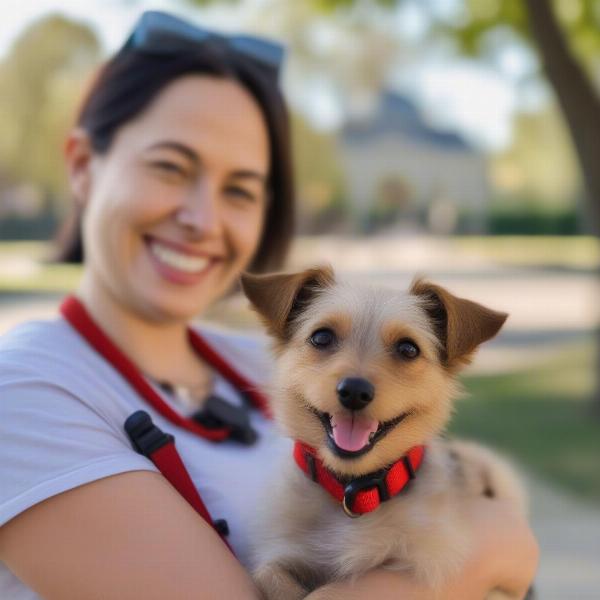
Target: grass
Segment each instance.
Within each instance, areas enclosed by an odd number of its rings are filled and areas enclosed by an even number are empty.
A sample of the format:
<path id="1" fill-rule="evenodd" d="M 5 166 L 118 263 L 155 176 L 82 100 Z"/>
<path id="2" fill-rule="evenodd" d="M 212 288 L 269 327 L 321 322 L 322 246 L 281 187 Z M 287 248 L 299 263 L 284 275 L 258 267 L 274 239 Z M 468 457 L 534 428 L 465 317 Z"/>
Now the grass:
<path id="1" fill-rule="evenodd" d="M 55 292 L 62 293 L 75 289 L 81 274 L 81 267 L 77 265 L 53 264 L 46 262 L 49 252 L 49 245 L 43 242 L 17 241 L 17 242 L 0 242 L 0 293 L 36 293 Z"/>
<path id="2" fill-rule="evenodd" d="M 487 258 L 495 262 L 508 266 L 555 267 L 579 269 L 595 269 L 600 262 L 600 243 L 597 238 L 590 236 L 464 236 L 451 239 L 457 250 Z"/>
<path id="3" fill-rule="evenodd" d="M 600 501 L 600 411 L 593 413 L 589 400 L 593 387 L 593 353 L 591 343 L 571 348 L 550 362 L 534 370 L 503 375 L 466 378 L 465 384 L 470 397 L 460 402 L 451 427 L 451 433 L 479 440 L 503 450 L 532 472 L 580 496 L 596 502 Z"/>

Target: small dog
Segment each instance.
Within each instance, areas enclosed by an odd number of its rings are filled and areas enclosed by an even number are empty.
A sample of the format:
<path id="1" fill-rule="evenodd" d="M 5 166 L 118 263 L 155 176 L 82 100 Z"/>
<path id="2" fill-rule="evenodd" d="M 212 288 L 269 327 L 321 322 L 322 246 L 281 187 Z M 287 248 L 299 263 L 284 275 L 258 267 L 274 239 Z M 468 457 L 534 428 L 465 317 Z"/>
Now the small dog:
<path id="1" fill-rule="evenodd" d="M 526 497 L 519 480 L 508 465 L 490 451 L 473 444 L 441 438 L 460 388 L 455 375 L 470 361 L 478 345 L 496 335 L 508 316 L 455 296 L 442 287 L 417 278 L 406 293 L 336 281 L 333 271 L 327 266 L 292 274 L 243 275 L 242 287 L 273 338 L 277 365 L 271 392 L 273 414 L 288 436 L 296 440 L 294 455 L 270 490 L 264 507 L 265 517 L 257 538 L 255 580 L 266 598 L 294 600 L 331 581 L 356 577 L 376 567 L 408 571 L 434 588 L 459 569 L 469 550 L 468 517 L 460 507 L 467 496 L 480 495 L 510 499 L 523 514 L 526 510 Z"/>

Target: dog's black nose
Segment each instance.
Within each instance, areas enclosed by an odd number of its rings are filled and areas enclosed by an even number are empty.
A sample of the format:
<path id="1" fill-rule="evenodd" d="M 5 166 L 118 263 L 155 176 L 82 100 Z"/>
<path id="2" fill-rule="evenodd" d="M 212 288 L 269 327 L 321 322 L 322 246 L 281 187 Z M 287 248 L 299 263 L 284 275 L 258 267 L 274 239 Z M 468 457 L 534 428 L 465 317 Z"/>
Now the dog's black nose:
<path id="1" fill-rule="evenodd" d="M 368 381 L 362 378 L 344 378 L 338 384 L 336 390 L 340 401 L 343 406 L 351 410 L 360 410 L 367 406 L 374 398 L 375 390 L 373 385 Z"/>

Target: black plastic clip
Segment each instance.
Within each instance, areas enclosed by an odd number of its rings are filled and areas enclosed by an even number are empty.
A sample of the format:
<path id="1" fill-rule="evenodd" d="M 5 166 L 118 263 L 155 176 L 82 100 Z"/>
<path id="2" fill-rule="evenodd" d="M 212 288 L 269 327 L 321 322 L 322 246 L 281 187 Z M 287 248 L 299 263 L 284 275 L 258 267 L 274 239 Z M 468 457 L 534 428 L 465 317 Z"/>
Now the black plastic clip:
<path id="1" fill-rule="evenodd" d="M 255 443 L 258 438 L 258 434 L 251 426 L 247 410 L 241 407 L 232 404 L 215 395 L 208 397 L 202 409 L 192 415 L 192 419 L 207 428 L 211 429 L 227 427 L 231 429 L 231 438 L 246 445 L 251 445 Z"/>
<path id="2" fill-rule="evenodd" d="M 148 457 L 165 445 L 174 441 L 174 436 L 170 434 L 166 434 L 153 423 L 149 414 L 142 410 L 138 410 L 127 418 L 124 425 L 125 430 L 129 436 L 136 451 Z"/>
<path id="3" fill-rule="evenodd" d="M 228 524 L 225 519 L 217 519 L 213 521 L 213 526 L 217 533 L 223 537 L 228 536 L 230 532 Z"/>

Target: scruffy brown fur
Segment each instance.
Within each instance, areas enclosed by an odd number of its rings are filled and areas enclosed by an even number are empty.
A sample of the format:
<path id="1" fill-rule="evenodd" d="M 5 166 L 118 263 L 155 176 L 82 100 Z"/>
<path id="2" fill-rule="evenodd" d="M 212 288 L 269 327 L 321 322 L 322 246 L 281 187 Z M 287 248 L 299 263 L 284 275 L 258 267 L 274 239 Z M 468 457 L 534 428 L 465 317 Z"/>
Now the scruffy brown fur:
<path id="1" fill-rule="evenodd" d="M 242 282 L 245 293 L 262 318 L 273 340 L 277 361 L 271 394 L 275 418 L 286 434 L 315 448 L 324 465 L 339 476 L 351 478 L 370 473 L 393 463 L 415 445 L 427 444 L 425 459 L 416 477 L 402 493 L 361 518 L 349 519 L 335 500 L 297 468 L 291 456 L 269 494 L 257 541 L 255 579 L 266 598 L 292 600 L 335 580 L 355 577 L 377 566 L 408 571 L 434 588 L 459 569 L 469 550 L 468 517 L 460 509 L 465 496 L 482 495 L 511 499 L 520 511 L 525 512 L 525 493 L 510 467 L 494 453 L 478 445 L 441 438 L 461 389 L 455 375 L 469 363 L 478 345 L 496 335 L 508 316 L 455 296 L 441 287 L 421 279 L 415 280 L 406 293 L 337 281 L 331 268 L 323 267 L 292 274 L 245 275 Z M 343 458 L 329 448 L 326 430 L 314 410 L 329 414 L 342 410 L 336 391 L 337 383 L 345 377 L 362 377 L 373 384 L 376 396 L 362 411 L 383 424 L 406 412 L 406 417 L 362 456 Z M 324 351 L 310 343 L 311 334 L 323 327 L 335 332 L 336 344 Z M 409 361 L 395 351 L 398 340 L 412 340 L 421 352 Z"/>

